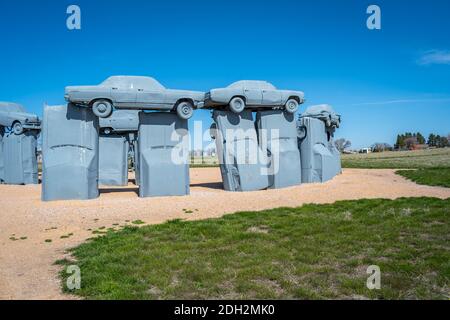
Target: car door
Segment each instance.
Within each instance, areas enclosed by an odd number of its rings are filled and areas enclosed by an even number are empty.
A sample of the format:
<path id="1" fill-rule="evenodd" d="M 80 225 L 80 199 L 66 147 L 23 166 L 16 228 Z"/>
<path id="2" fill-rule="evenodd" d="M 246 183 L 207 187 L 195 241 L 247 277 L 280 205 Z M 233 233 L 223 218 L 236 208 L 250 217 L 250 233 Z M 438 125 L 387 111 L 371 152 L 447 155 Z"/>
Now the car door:
<path id="1" fill-rule="evenodd" d="M 163 90 L 151 88 L 138 88 L 137 93 L 137 102 L 136 102 L 139 107 L 156 108 L 160 109 L 158 108 L 164 109 L 165 95 L 165 91 Z"/>
<path id="2" fill-rule="evenodd" d="M 131 108 L 136 107 L 137 89 L 131 81 L 126 83 L 122 83 L 119 85 L 112 85 L 110 93 L 113 100 L 114 106 L 119 107 L 127 107 Z"/>
<path id="3" fill-rule="evenodd" d="M 246 99 L 246 104 L 249 105 L 260 105 L 262 102 L 262 93 L 261 89 L 252 87 L 251 86 L 247 86 L 243 88 L 244 92 L 244 95 Z"/>
<path id="4" fill-rule="evenodd" d="M 271 89 L 263 89 L 262 92 L 262 103 L 263 105 L 274 106 L 278 106 L 282 104 L 282 95 L 280 91 Z"/>

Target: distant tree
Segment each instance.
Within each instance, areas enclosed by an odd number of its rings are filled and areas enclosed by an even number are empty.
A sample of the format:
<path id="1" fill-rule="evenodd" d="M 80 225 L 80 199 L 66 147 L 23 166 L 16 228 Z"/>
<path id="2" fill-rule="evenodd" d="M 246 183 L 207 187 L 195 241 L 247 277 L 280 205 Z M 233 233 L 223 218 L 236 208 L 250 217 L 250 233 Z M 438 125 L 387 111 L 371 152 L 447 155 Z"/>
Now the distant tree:
<path id="1" fill-rule="evenodd" d="M 394 147 L 396 148 L 394 149 L 403 149 L 404 147 L 404 135 L 397 134 L 397 139 Z"/>
<path id="2" fill-rule="evenodd" d="M 435 147 L 436 145 L 436 136 L 434 134 L 430 134 L 428 138 L 428 142 L 427 143 L 429 147 Z"/>
<path id="3" fill-rule="evenodd" d="M 346 138 L 342 138 L 335 140 L 335 142 L 334 142 L 337 149 L 342 153 L 343 151 L 351 146 L 351 142 L 350 141 L 345 139 Z"/>
<path id="4" fill-rule="evenodd" d="M 436 147 L 441 148 L 449 147 L 450 145 L 449 141 L 447 137 L 440 137 L 439 135 L 437 136 L 436 137 Z"/>
<path id="5" fill-rule="evenodd" d="M 373 152 L 377 152 L 392 151 L 393 149 L 393 147 L 387 143 L 374 143 L 371 148 Z"/>
<path id="6" fill-rule="evenodd" d="M 411 137 L 407 137 L 404 141 L 405 142 L 405 146 L 408 150 L 412 150 L 418 143 L 417 138 L 412 136 Z"/>
<path id="7" fill-rule="evenodd" d="M 416 135 L 415 135 L 418 142 L 418 144 L 425 144 L 426 142 L 424 136 L 419 132 L 417 132 Z"/>

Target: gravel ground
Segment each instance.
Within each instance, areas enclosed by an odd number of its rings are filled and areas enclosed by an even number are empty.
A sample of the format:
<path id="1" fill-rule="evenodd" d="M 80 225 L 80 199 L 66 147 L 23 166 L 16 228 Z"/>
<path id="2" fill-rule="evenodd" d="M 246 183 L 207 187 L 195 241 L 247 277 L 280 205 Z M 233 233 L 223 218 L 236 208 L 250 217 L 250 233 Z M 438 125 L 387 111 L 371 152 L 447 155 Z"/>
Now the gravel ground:
<path id="1" fill-rule="evenodd" d="M 117 224 L 123 225 L 139 219 L 148 224 L 160 223 L 170 219 L 179 218 L 192 220 L 220 216 L 227 213 L 246 210 L 260 210 L 284 206 L 299 206 L 305 203 L 327 203 L 345 199 L 376 198 L 388 198 L 426 196 L 445 198 L 450 197 L 450 188 L 423 186 L 417 185 L 395 174 L 395 170 L 385 169 L 346 169 L 343 174 L 324 184 L 307 184 L 284 189 L 239 193 L 231 193 L 222 190 L 220 172 L 218 168 L 191 169 L 191 195 L 182 197 L 138 198 L 136 185 L 120 188 L 101 188 L 101 195 L 98 199 L 86 201 L 68 201 L 40 202 L 40 186 L 14 186 L 0 185 L 0 299 L 69 299 L 74 297 L 62 294 L 58 277 L 59 267 L 52 264 L 65 256 L 65 250 L 74 246 L 93 236 L 92 231 L 102 227 L 113 227 Z M 69 234 L 74 234 L 66 238 L 61 237 Z"/>

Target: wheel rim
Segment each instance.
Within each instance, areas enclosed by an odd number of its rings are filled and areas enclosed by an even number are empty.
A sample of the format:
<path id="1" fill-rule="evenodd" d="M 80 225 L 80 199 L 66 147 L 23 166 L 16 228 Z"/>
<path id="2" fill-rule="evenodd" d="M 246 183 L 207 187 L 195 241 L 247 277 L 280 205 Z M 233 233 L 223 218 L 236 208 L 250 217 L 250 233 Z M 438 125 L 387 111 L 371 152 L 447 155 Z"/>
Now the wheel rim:
<path id="1" fill-rule="evenodd" d="M 292 111 L 295 110 L 296 106 L 296 103 L 294 101 L 290 101 L 288 104 L 288 109 Z"/>
<path id="2" fill-rule="evenodd" d="M 101 103 L 97 105 L 97 110 L 101 113 L 102 113 L 106 112 L 107 108 L 107 106 L 103 103 Z"/>
<path id="3" fill-rule="evenodd" d="M 231 107 L 233 111 L 237 112 L 241 112 L 244 108 L 245 106 L 242 100 L 237 98 L 231 102 Z"/>
<path id="4" fill-rule="evenodd" d="M 22 132 L 22 125 L 20 123 L 16 123 L 13 128 L 14 133 L 19 134 Z"/>
<path id="5" fill-rule="evenodd" d="M 187 115 L 191 114 L 190 113 L 190 107 L 186 104 L 184 104 L 181 109 L 182 114 Z"/>

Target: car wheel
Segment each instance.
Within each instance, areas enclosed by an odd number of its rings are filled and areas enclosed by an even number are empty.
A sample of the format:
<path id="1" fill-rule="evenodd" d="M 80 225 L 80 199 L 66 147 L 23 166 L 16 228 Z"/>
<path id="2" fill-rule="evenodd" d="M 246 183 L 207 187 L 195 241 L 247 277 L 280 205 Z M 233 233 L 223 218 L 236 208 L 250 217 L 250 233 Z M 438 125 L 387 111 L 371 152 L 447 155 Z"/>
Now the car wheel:
<path id="1" fill-rule="evenodd" d="M 105 100 L 98 100 L 93 103 L 92 108 L 93 112 L 96 116 L 101 118 L 105 118 L 110 116 L 113 110 L 112 104 L 109 101 Z"/>
<path id="2" fill-rule="evenodd" d="M 193 114 L 193 107 L 192 103 L 184 101 L 184 102 L 179 103 L 176 108 L 177 115 L 182 119 L 187 120 L 191 118 Z"/>
<path id="3" fill-rule="evenodd" d="M 299 104 L 298 103 L 295 99 L 290 99 L 286 102 L 285 107 L 285 108 L 288 113 L 295 113 L 298 109 Z"/>
<path id="4" fill-rule="evenodd" d="M 229 107 L 232 112 L 238 114 L 242 112 L 245 108 L 245 102 L 242 98 L 238 97 L 234 97 L 229 103 Z"/>
<path id="5" fill-rule="evenodd" d="M 13 134 L 19 135 L 23 133 L 24 131 L 23 125 L 19 122 L 15 122 L 13 125 L 12 130 L 15 133 Z"/>

